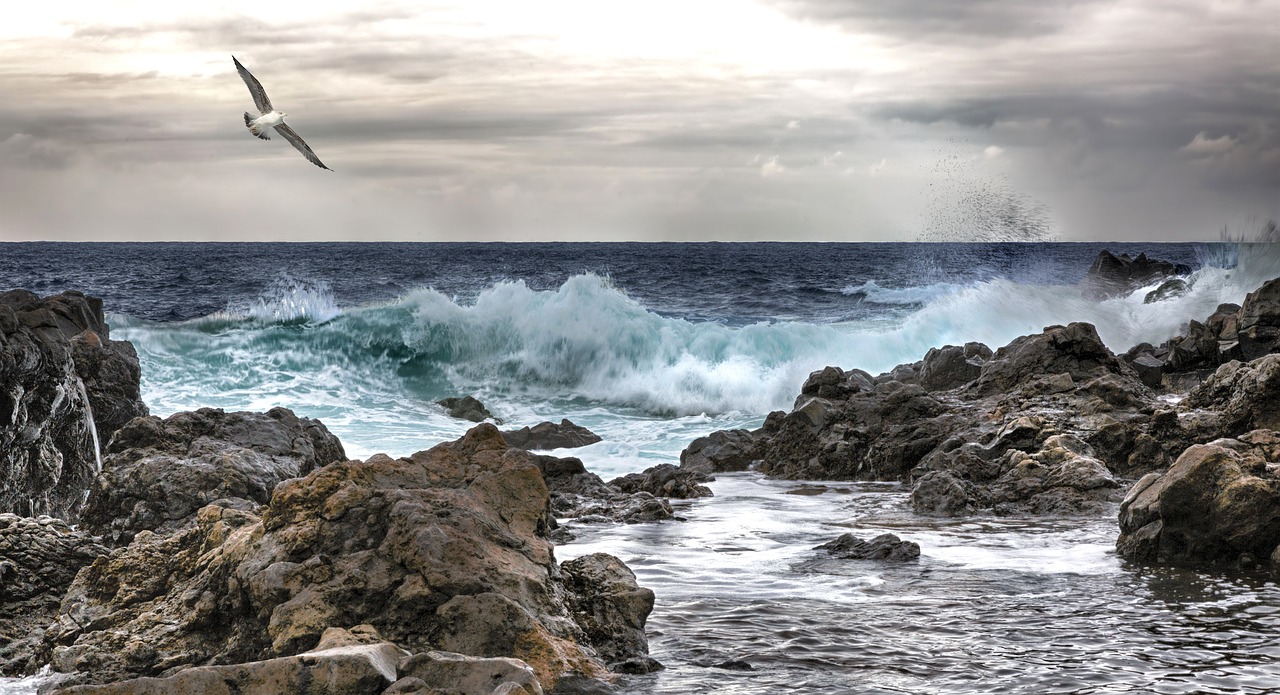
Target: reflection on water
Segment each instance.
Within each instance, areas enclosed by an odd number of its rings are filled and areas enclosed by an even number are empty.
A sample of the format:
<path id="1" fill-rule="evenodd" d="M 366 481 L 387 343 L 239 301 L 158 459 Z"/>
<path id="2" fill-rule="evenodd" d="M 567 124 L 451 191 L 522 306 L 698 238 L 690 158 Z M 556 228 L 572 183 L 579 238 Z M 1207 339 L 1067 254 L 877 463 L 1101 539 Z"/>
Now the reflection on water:
<path id="1" fill-rule="evenodd" d="M 1129 566 L 1113 554 L 1115 517 L 1080 519 L 933 519 L 912 515 L 906 493 L 895 486 L 837 483 L 820 495 L 782 494 L 799 484 L 736 473 L 712 483 L 716 498 L 681 503 L 679 512 L 688 522 L 575 528 L 580 540 L 556 549 L 561 561 L 599 550 L 620 556 L 658 596 L 648 627 L 652 654 L 669 667 L 662 673 L 627 678 L 628 693 L 952 693 L 1280 693 L 1280 585 L 1261 579 Z M 888 531 L 921 544 L 921 560 L 904 564 L 832 560 L 811 548 L 848 530 L 865 537 Z"/>

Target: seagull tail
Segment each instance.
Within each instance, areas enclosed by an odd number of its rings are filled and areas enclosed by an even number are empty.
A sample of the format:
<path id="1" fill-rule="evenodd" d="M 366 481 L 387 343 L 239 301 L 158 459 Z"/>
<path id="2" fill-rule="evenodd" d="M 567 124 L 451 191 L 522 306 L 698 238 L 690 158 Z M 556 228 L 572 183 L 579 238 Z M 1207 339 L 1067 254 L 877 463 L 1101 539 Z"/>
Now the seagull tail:
<path id="1" fill-rule="evenodd" d="M 257 126 L 252 122 L 256 119 L 248 112 L 244 113 L 245 124 L 251 133 L 257 137 L 264 140 L 269 140 L 270 138 L 259 125 Z"/>

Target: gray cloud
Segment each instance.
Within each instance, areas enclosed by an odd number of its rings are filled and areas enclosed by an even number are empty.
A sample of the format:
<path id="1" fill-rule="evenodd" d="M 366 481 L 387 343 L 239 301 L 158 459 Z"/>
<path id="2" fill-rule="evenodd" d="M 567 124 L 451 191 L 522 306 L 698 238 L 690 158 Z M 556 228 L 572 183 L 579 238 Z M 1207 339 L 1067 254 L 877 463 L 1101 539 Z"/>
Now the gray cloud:
<path id="1" fill-rule="evenodd" d="M 1008 2 L 1004 0 L 772 0 L 780 9 L 801 19 L 836 24 L 852 32 L 886 36 L 918 42 L 930 41 L 981 42 L 1005 38 L 1029 39 L 1065 31 L 1083 13 L 1102 3 L 1101 0 L 1042 0 L 1034 2 Z"/>

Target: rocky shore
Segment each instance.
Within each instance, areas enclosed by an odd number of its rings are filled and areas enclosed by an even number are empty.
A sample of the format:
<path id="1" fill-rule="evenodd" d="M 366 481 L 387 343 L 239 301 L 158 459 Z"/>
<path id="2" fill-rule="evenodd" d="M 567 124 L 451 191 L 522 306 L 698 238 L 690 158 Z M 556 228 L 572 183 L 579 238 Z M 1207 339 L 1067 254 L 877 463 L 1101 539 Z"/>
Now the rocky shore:
<path id="1" fill-rule="evenodd" d="M 22 291 L 0 294 L 0 672 L 11 677 L 51 667 L 42 693 L 609 693 L 620 676 L 662 669 L 649 655 L 644 626 L 656 600 L 620 559 L 599 552 L 560 564 L 554 548 L 585 524 L 677 521 L 670 500 L 708 496 L 715 473 L 750 470 L 783 479 L 895 481 L 910 487 L 913 511 L 926 515 L 1119 515 L 1118 553 L 1133 562 L 1280 572 L 1280 278 L 1161 343 L 1114 354 L 1087 323 L 1052 326 L 994 349 L 977 343 L 939 348 L 881 375 L 832 365 L 809 376 L 790 410 L 771 413 L 759 429 L 717 432 L 689 443 L 679 461 L 605 482 L 578 459 L 536 452 L 593 444 L 599 437 L 567 420 L 507 431 L 482 421 L 461 438 L 406 457 L 351 460 L 326 425 L 279 407 L 260 414 L 209 409 L 152 418 L 139 397 L 139 368 L 132 344 L 109 339 L 100 301 L 75 292 L 43 299 Z M 868 539 L 846 534 L 818 548 L 838 561 L 913 562 L 922 552 L 916 543 L 888 534 Z M 1112 288 L 1179 271 L 1141 257 L 1094 264 L 1118 276 Z M 473 397 L 457 417 L 495 419 Z"/>
<path id="2" fill-rule="evenodd" d="M 1224 305 L 1204 321 L 1189 321 L 1186 334 L 1155 348 L 1144 344 L 1117 357 L 1085 322 L 1049 327 L 994 350 L 977 343 L 931 350 L 921 360 L 878 375 L 831 366 L 809 375 L 791 411 L 770 413 L 761 429 L 717 432 L 694 441 L 681 453 L 681 469 L 702 474 L 749 470 L 784 479 L 898 481 L 910 487 L 913 509 L 923 515 L 1098 515 L 1121 503 L 1119 553 L 1135 561 L 1199 566 L 1280 567 L 1280 460 L 1271 439 L 1280 428 L 1280 278 L 1245 296 L 1241 305 Z"/>

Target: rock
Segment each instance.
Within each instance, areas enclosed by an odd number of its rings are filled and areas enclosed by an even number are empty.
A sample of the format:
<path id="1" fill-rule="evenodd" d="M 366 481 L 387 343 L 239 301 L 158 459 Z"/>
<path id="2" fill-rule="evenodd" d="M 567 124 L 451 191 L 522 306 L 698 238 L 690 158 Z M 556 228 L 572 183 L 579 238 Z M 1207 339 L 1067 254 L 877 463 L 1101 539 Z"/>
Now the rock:
<path id="1" fill-rule="evenodd" d="M 646 621 L 654 606 L 654 594 L 651 590 L 638 586 L 634 575 L 628 567 L 615 557 L 602 553 L 594 553 L 561 564 L 565 585 L 571 593 L 570 603 L 575 620 L 583 629 L 590 643 L 604 661 L 612 666 L 637 657 L 648 657 L 648 648 L 644 628 Z"/>
<path id="2" fill-rule="evenodd" d="M 275 486 L 286 479 L 299 477 L 323 465 L 347 459 L 340 443 L 319 421 L 297 417 L 292 411 L 279 407 L 264 413 L 234 412 L 209 408 L 176 414 L 163 421 L 156 417 L 136 418 L 118 432 L 106 454 L 103 472 L 92 489 L 82 517 L 85 527 L 117 545 L 126 545 L 142 529 L 168 533 L 194 522 L 195 512 L 216 500 L 243 500 L 251 511 L 268 502 Z"/>
<path id="3" fill-rule="evenodd" d="M 501 434 L 509 446 L 532 450 L 547 450 L 563 448 L 577 448 L 600 442 L 601 438 L 586 428 L 577 425 L 566 419 L 562 419 L 558 425 L 550 422 L 544 422 L 531 427 L 525 427 L 518 430 L 505 431 Z"/>
<path id="4" fill-rule="evenodd" d="M 10 514 L 0 514 L 0 676 L 15 676 L 32 673 L 40 666 L 34 658 L 48 625 L 56 616 L 62 596 L 81 568 L 109 551 L 84 530 L 72 528 L 62 520 L 49 517 L 25 518 Z"/>
<path id="5" fill-rule="evenodd" d="M 1149 388 L 1155 389 L 1160 387 L 1165 365 L 1162 361 L 1149 354 L 1142 354 L 1130 362 L 1142 383 Z"/>
<path id="6" fill-rule="evenodd" d="M 478 423 L 491 419 L 498 424 L 502 424 L 500 419 L 494 417 L 480 401 L 470 395 L 458 398 L 447 398 L 436 402 L 442 406 L 450 416 Z"/>
<path id="7" fill-rule="evenodd" d="M 543 690 L 532 668 L 521 660 L 509 658 L 481 658 L 440 651 L 430 651 L 408 657 L 401 662 L 399 671 L 403 679 L 413 679 L 419 681 L 422 692 L 445 692 L 460 695 L 491 695 L 496 692 L 524 695 L 542 695 Z M 402 686 L 400 692 L 414 692 Z"/>
<path id="8" fill-rule="evenodd" d="M 977 392 L 984 395 L 1000 392 L 1007 392 L 1042 375 L 1067 373 L 1076 383 L 1084 383 L 1108 374 L 1132 380 L 1132 386 L 1142 390 L 1132 369 L 1117 358 L 1102 342 L 1091 324 L 1073 323 L 1066 326 L 1048 326 L 1043 333 L 1020 337 L 998 350 L 983 366 L 975 387 Z"/>
<path id="9" fill-rule="evenodd" d="M 96 682 L 172 673 L 184 667 L 298 655 L 316 646 L 328 628 L 368 623 L 388 640 L 412 652 L 443 650 L 479 657 L 512 657 L 532 666 L 543 688 L 553 687 L 564 674 L 610 678 L 577 622 L 547 535 L 551 525 L 548 491 L 534 454 L 508 447 L 496 427 L 486 422 L 459 439 L 399 460 L 380 455 L 367 460 L 333 463 L 277 485 L 261 514 L 211 505 L 198 511 L 195 524 L 166 536 L 142 530 L 129 545 L 83 568 L 68 591 L 46 643 L 56 671 L 77 671 Z M 377 692 L 398 678 L 387 678 Z"/>
<path id="10" fill-rule="evenodd" d="M 829 366 L 821 370 L 812 372 L 801 387 L 801 397 L 815 397 L 827 399 L 844 399 L 855 393 L 873 390 L 874 386 L 871 375 L 861 370 L 853 370 L 846 372 L 839 367 Z"/>
<path id="11" fill-rule="evenodd" d="M 1222 365 L 1204 382 L 1189 392 L 1184 402 L 1186 407 L 1216 411 L 1218 415 L 1216 437 L 1234 436 L 1258 428 L 1280 430 L 1280 354 L 1270 354 L 1246 364 L 1234 361 Z"/>
<path id="12" fill-rule="evenodd" d="M 712 491 L 702 483 L 713 479 L 709 476 L 690 470 L 680 468 L 671 464 L 660 464 L 647 469 L 641 473 L 634 473 L 614 479 L 609 484 L 625 493 L 646 492 L 655 496 L 680 499 L 686 499 L 713 496 Z"/>
<path id="13" fill-rule="evenodd" d="M 924 358 L 919 378 L 920 385 L 930 391 L 945 391 L 965 385 L 977 379 L 981 373 L 983 363 L 992 356 L 991 350 L 980 343 L 970 343 L 963 347 L 948 345 L 941 348 L 930 349 Z"/>
<path id="14" fill-rule="evenodd" d="M 1132 488 L 1121 505 L 1119 519 L 1121 531 L 1116 550 L 1127 559 L 1147 563 L 1192 566 L 1252 565 L 1256 558 L 1270 558 L 1280 546 L 1280 471 L 1274 463 L 1280 459 L 1280 433 L 1269 430 L 1255 430 L 1239 437 L 1190 446 L 1165 473 L 1147 475 Z"/>
<path id="15" fill-rule="evenodd" d="M 100 300 L 74 291 L 42 299 L 24 289 L 0 293 L 0 453 L 0 510 L 33 516 L 45 514 L 76 521 L 86 493 L 99 468 L 98 453 L 122 423 L 135 416 L 148 414 L 139 396 L 140 376 L 136 353 L 130 342 L 110 340 Z"/>
<path id="16" fill-rule="evenodd" d="M 916 542 L 902 540 L 891 532 L 879 535 L 867 542 L 854 536 L 850 533 L 845 533 L 834 540 L 816 547 L 815 549 L 824 550 L 829 554 L 840 559 L 865 559 L 895 561 L 906 561 L 918 559 L 920 555 L 920 547 Z"/>
<path id="17" fill-rule="evenodd" d="M 1117 256 L 1103 249 L 1088 270 L 1083 284 L 1086 295 L 1096 299 L 1103 299 L 1127 294 L 1133 290 L 1166 277 L 1189 274 L 1192 270 L 1184 265 L 1149 259 L 1144 252 L 1133 258 L 1125 254 Z"/>
<path id="18" fill-rule="evenodd" d="M 716 431 L 709 436 L 695 439 L 680 454 L 680 467 L 700 473 L 707 474 L 748 470 L 755 459 L 756 439 L 752 433 L 746 430 Z"/>
<path id="19" fill-rule="evenodd" d="M 1190 289 L 1190 283 L 1180 278 L 1174 278 L 1165 281 L 1158 287 L 1145 295 L 1144 300 L 1144 304 L 1150 304 L 1184 296 Z"/>
<path id="20" fill-rule="evenodd" d="M 182 670 L 166 678 L 139 678 L 102 685 L 79 685 L 56 690 L 57 695 L 185 695 L 189 693 L 205 693 L 211 695 L 280 695 L 284 693 L 303 695 L 327 695 L 334 692 L 349 695 L 378 695 L 396 679 L 397 665 L 407 654 L 394 644 L 383 642 L 372 644 L 357 644 L 312 650 L 298 655 L 231 665 L 201 666 Z"/>
<path id="21" fill-rule="evenodd" d="M 1269 281 L 1253 292 L 1247 295 L 1238 313 L 1236 332 L 1242 357 L 1248 361 L 1280 350 L 1280 277 Z"/>
<path id="22" fill-rule="evenodd" d="M 558 517 L 584 521 L 636 523 L 673 519 L 674 514 L 669 503 L 642 489 L 624 491 L 615 485 L 606 483 L 596 475 L 587 471 L 580 459 L 533 455 L 532 460 L 541 470 L 549 491 L 552 511 Z M 644 474 L 633 474 L 642 480 L 655 469 L 651 469 Z M 688 483 L 688 478 L 675 478 Z"/>

